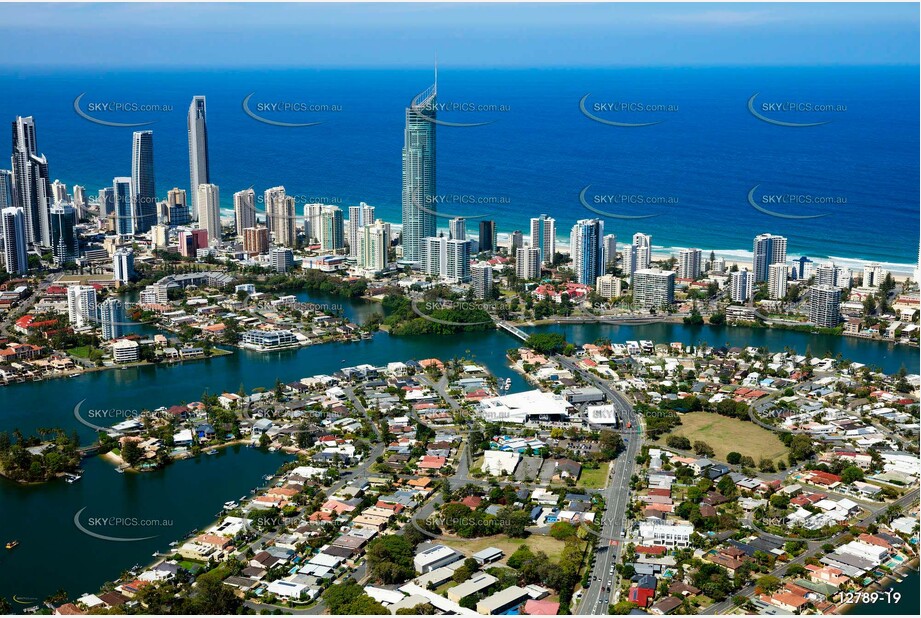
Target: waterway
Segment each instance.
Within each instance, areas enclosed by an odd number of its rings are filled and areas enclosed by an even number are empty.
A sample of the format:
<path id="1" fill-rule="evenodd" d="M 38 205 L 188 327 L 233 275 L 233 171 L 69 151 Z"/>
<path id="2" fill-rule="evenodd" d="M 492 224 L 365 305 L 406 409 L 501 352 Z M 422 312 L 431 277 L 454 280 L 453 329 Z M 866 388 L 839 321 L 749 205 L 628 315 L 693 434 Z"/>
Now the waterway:
<path id="1" fill-rule="evenodd" d="M 224 502 L 242 496 L 280 465 L 283 456 L 234 446 L 215 455 L 177 463 L 153 474 L 117 474 L 111 465 L 99 458 L 86 459 L 84 479 L 72 485 L 62 481 L 23 487 L 0 478 L 0 541 L 20 539 L 20 547 L 0 554 L 0 596 L 8 598 L 17 610 L 27 606 L 12 601 L 12 596 L 43 599 L 62 587 L 71 596 L 93 591 L 137 563 L 145 564 L 155 550 L 165 551 L 169 542 L 212 521 Z M 200 399 L 203 394 L 273 386 L 277 379 L 287 382 L 361 363 L 381 365 L 391 361 L 462 358 L 481 363 L 501 379 L 511 378 L 513 393 L 529 387 L 507 364 L 504 353 L 519 342 L 500 330 L 441 337 L 393 337 L 380 332 L 371 340 L 352 343 L 337 343 L 269 353 L 233 349 L 232 355 L 166 366 L 149 366 L 94 372 L 76 377 L 0 387 L 0 431 L 18 428 L 27 434 L 40 427 L 61 427 L 78 432 L 85 444 L 94 440 L 94 432 L 76 420 L 73 408 L 82 401 L 81 411 L 151 409 Z M 793 332 L 724 327 L 689 327 L 679 324 L 617 326 L 593 325 L 539 326 L 531 331 L 560 331 L 577 344 L 608 338 L 616 342 L 637 339 L 671 342 L 766 346 L 775 351 L 790 347 L 801 353 L 809 347 L 813 354 L 837 354 L 894 372 L 904 363 L 909 372 L 918 373 L 918 350 L 881 343 Z M 345 316 L 359 323 L 382 308 L 375 303 L 301 292 L 298 297 L 301 301 L 341 305 Z M 106 536 L 157 537 L 141 541 L 105 541 L 85 534 L 74 524 L 74 515 L 85 508 L 79 519 L 86 528 Z M 136 518 L 171 522 L 161 526 L 108 525 L 90 518 Z"/>
<path id="2" fill-rule="evenodd" d="M 880 594 L 876 603 L 860 603 L 852 606 L 847 610 L 847 614 L 854 615 L 905 615 L 916 616 L 921 615 L 921 574 L 917 571 L 913 571 L 906 575 L 901 583 L 893 582 L 882 590 L 891 589 L 901 595 L 897 604 L 893 599 L 891 594 L 888 598 L 884 595 Z"/>

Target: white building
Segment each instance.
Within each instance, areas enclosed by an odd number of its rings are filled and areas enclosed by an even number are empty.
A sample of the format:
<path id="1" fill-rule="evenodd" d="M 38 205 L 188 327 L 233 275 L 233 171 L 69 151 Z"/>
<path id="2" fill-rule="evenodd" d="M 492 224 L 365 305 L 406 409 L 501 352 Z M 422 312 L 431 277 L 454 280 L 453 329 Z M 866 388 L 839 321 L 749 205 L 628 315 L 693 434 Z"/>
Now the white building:
<path id="1" fill-rule="evenodd" d="M 484 399 L 479 404 L 480 416 L 485 420 L 493 422 L 515 423 L 520 424 L 530 421 L 567 421 L 573 406 L 561 396 L 536 390 L 527 391 L 498 397 Z"/>
<path id="2" fill-rule="evenodd" d="M 217 185 L 211 184 L 200 184 L 197 190 L 197 206 L 199 210 L 199 227 L 206 230 L 208 235 L 208 241 L 211 246 L 218 246 L 221 244 L 222 232 L 220 214 L 220 208 L 219 189 Z"/>
<path id="3" fill-rule="evenodd" d="M 74 329 L 79 329 L 96 326 L 97 318 L 97 294 L 95 288 L 91 286 L 77 285 L 67 287 L 68 307 L 68 314 L 70 323 Z"/>
<path id="4" fill-rule="evenodd" d="M 120 248 L 115 251 L 113 258 L 114 279 L 122 283 L 127 283 L 135 276 L 134 263 L 135 262 L 133 249 L 128 248 Z"/>
<path id="5" fill-rule="evenodd" d="M 769 265 L 768 286 L 769 299 L 777 300 L 782 299 L 786 296 L 787 288 L 787 278 L 788 270 L 785 263 L 777 263 Z"/>
<path id="6" fill-rule="evenodd" d="M 493 450 L 488 450 L 484 452 L 483 458 L 482 471 L 493 476 L 512 475 L 521 460 L 521 456 L 518 452 L 513 452 Z"/>
<path id="7" fill-rule="evenodd" d="M 814 285 L 810 287 L 810 299 L 809 320 L 814 324 L 821 327 L 832 328 L 837 326 L 839 322 L 839 309 L 841 293 L 840 289 L 832 285 Z"/>
<path id="8" fill-rule="evenodd" d="M 665 309 L 674 303 L 674 295 L 675 273 L 671 271 L 663 271 L 659 269 L 646 268 L 635 271 L 632 282 L 633 288 L 633 301 L 635 305 L 648 309 Z"/>
<path id="9" fill-rule="evenodd" d="M 753 296 L 754 277 L 752 272 L 747 270 L 741 270 L 730 273 L 730 294 L 732 302 L 743 303 Z"/>
<path id="10" fill-rule="evenodd" d="M 349 256 L 358 258 L 361 262 L 361 237 L 363 236 L 365 228 L 372 225 L 375 221 L 375 207 L 369 205 L 362 201 L 359 205 L 348 207 L 349 225 L 348 237 L 349 251 Z M 381 270 L 385 267 L 381 267 L 376 270 Z M 305 228 L 308 224 L 305 220 Z"/>
<path id="11" fill-rule="evenodd" d="M 690 545 L 690 540 L 691 536 L 694 531 L 694 526 L 689 523 L 668 523 L 652 521 L 642 521 L 639 525 L 639 534 L 642 539 L 644 544 L 653 545 L 660 545 L 668 547 L 686 547 Z"/>
<path id="12" fill-rule="evenodd" d="M 539 249 L 527 246 L 517 248 L 516 253 L 516 276 L 520 279 L 524 279 L 528 280 L 540 277 L 540 257 L 541 253 Z"/>
<path id="13" fill-rule="evenodd" d="M 486 263 L 472 265 L 471 270 L 472 285 L 475 297 L 479 299 L 491 298 L 493 291 L 493 271 L 492 266 Z"/>
<path id="14" fill-rule="evenodd" d="M 540 259 L 543 264 L 548 264 L 552 262 L 556 249 L 555 219 L 542 214 L 539 217 L 530 219 L 530 245 L 535 248 L 540 252 Z"/>
<path id="15" fill-rule="evenodd" d="M 253 189 L 249 188 L 233 194 L 235 221 L 235 227 L 236 235 L 242 237 L 246 228 L 255 227 L 257 222 L 255 203 L 255 193 Z"/>
<path id="16" fill-rule="evenodd" d="M 597 294 L 602 297 L 609 300 L 621 296 L 622 290 L 622 282 L 620 278 L 614 275 L 605 275 L 597 277 L 595 284 Z"/>
<path id="17" fill-rule="evenodd" d="M 117 363 L 137 362 L 139 359 L 139 346 L 137 342 L 129 339 L 123 339 L 115 342 L 112 346 L 113 359 Z"/>
<path id="18" fill-rule="evenodd" d="M 369 223 L 360 229 L 357 236 L 357 255 L 359 267 L 372 272 L 380 272 L 387 269 L 389 265 L 390 225 L 379 220 L 373 223 Z M 350 226 L 350 236 L 353 231 Z"/>
<path id="19" fill-rule="evenodd" d="M 691 248 L 680 250 L 678 258 L 678 278 L 687 279 L 696 279 L 700 276 L 701 268 L 702 253 L 700 249 Z"/>
<path id="20" fill-rule="evenodd" d="M 444 545 L 436 545 L 417 554 L 414 559 L 414 566 L 416 571 L 420 573 L 427 573 L 439 568 L 463 559 L 463 555 L 451 548 Z"/>

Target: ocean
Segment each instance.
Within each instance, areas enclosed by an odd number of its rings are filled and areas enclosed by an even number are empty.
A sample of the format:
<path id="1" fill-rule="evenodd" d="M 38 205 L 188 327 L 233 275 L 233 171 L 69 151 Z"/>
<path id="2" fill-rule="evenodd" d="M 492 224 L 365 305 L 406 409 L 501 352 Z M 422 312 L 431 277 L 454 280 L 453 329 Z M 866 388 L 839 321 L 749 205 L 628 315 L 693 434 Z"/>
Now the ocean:
<path id="1" fill-rule="evenodd" d="M 528 230 L 528 219 L 543 212 L 556 218 L 559 238 L 565 244 L 574 221 L 605 213 L 605 230 L 624 242 L 637 231 L 651 234 L 656 249 L 691 246 L 733 257 L 748 257 L 755 234 L 769 232 L 789 237 L 788 254 L 878 261 L 900 272 L 910 271 L 918 260 L 919 78 L 915 67 L 709 68 L 475 70 L 440 67 L 438 85 L 439 121 L 484 126 L 437 126 L 438 212 L 470 217 L 468 231 L 481 218 L 496 219 L 499 235 Z M 299 205 L 316 200 L 346 207 L 363 201 L 377 207 L 377 216 L 399 223 L 404 110 L 412 97 L 432 83 L 432 72 L 417 70 L 295 70 L 98 72 L 4 69 L 0 74 L 0 116 L 33 115 L 36 119 L 39 149 L 48 156 L 51 175 L 68 184 L 84 184 L 90 196 L 116 176 L 130 176 L 131 132 L 138 129 L 154 130 L 156 191 L 162 199 L 170 188 L 189 186 L 186 114 L 192 95 L 207 96 L 211 180 L 220 186 L 222 207 L 231 209 L 233 192 L 252 186 L 259 196 L 266 188 L 283 184 Z M 78 106 L 84 114 L 109 122 L 154 122 L 138 128 L 103 126 L 76 113 L 74 100 L 83 93 Z M 616 127 L 589 119 L 579 108 L 585 95 L 586 111 L 602 119 L 631 123 L 659 122 L 651 126 Z M 747 107 L 755 94 L 754 110 L 768 119 L 799 123 L 828 122 L 819 126 L 787 127 L 760 120 Z M 322 124 L 292 128 L 263 123 L 246 114 L 243 101 L 251 93 L 247 106 L 253 114 L 275 122 Z M 755 204 L 773 212 L 792 216 L 821 215 L 812 219 L 779 218 L 755 209 L 748 199 L 753 187 Z M 824 106 L 832 111 L 785 111 L 780 104 Z M 326 111 L 298 111 L 309 104 Z M 150 112 L 131 106 L 162 106 Z M 117 103 L 127 111 L 110 112 Z"/>

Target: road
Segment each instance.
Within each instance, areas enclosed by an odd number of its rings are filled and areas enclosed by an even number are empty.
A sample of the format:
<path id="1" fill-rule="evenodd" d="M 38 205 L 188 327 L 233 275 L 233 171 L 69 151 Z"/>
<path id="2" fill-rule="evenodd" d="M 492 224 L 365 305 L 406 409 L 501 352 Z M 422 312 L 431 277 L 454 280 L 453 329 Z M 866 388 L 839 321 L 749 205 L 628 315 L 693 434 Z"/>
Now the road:
<path id="1" fill-rule="evenodd" d="M 630 479 L 634 473 L 637 455 L 640 451 L 642 440 L 639 419 L 628 400 L 621 394 L 613 390 L 606 381 L 580 368 L 570 359 L 559 355 L 555 358 L 560 364 L 601 390 L 614 405 L 623 424 L 630 423 L 631 428 L 636 428 L 637 432 L 624 435 L 625 448 L 613 462 L 611 475 L 603 493 L 605 500 L 605 510 L 600 521 L 601 525 L 596 548 L 595 563 L 591 571 L 589 587 L 583 591 L 582 600 L 574 613 L 581 615 L 607 614 L 609 604 L 617 601 L 616 595 L 612 600 L 612 591 L 619 591 L 618 573 L 610 574 L 620 558 L 627 526 L 626 513 L 630 500 Z"/>

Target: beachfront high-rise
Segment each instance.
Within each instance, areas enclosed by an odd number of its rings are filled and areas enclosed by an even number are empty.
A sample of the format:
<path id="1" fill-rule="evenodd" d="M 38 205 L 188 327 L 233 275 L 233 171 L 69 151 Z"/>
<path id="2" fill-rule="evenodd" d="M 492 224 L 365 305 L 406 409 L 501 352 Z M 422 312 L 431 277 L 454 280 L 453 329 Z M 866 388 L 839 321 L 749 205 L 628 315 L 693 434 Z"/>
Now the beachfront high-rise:
<path id="1" fill-rule="evenodd" d="M 69 204 L 65 203 L 57 206 L 52 206 L 49 212 L 51 240 L 51 249 L 55 265 L 62 266 L 71 262 L 77 262 L 79 251 L 79 243 L 76 230 L 77 221 L 75 209 Z"/>
<path id="2" fill-rule="evenodd" d="M 603 239 L 603 243 L 605 258 L 605 268 L 616 265 L 617 253 L 617 248 L 616 246 L 617 238 L 615 234 L 606 234 Z"/>
<path id="3" fill-rule="evenodd" d="M 457 217 L 449 220 L 449 239 L 456 240 L 466 240 L 466 220 L 462 217 Z"/>
<path id="4" fill-rule="evenodd" d="M 480 252 L 494 252 L 498 250 L 497 241 L 496 221 L 488 220 L 479 221 L 479 235 L 478 239 Z"/>
<path id="5" fill-rule="evenodd" d="M 115 193 L 113 187 L 102 187 L 98 192 L 97 201 L 100 221 L 104 223 L 110 214 L 115 213 Z"/>
<path id="6" fill-rule="evenodd" d="M 776 263 L 769 266 L 768 287 L 769 298 L 775 300 L 783 299 L 786 295 L 787 291 L 787 284 L 788 268 L 786 263 Z"/>
<path id="7" fill-rule="evenodd" d="M 69 202 L 70 200 L 67 190 L 66 184 L 57 179 L 51 183 L 52 191 L 51 190 L 52 204 L 55 205 L 65 202 Z"/>
<path id="8" fill-rule="evenodd" d="M 640 233 L 636 233 L 633 237 L 633 245 L 637 248 L 635 256 L 635 266 L 632 271 L 651 268 L 651 235 Z"/>
<path id="9" fill-rule="evenodd" d="M 700 249 L 691 248 L 680 250 L 678 258 L 678 278 L 685 279 L 696 279 L 700 276 L 701 268 L 702 253 Z"/>
<path id="10" fill-rule="evenodd" d="M 372 224 L 375 220 L 375 208 L 362 201 L 358 206 L 350 206 L 348 210 L 349 218 L 348 240 L 349 248 L 349 255 L 352 257 L 358 257 L 360 252 L 359 249 L 360 238 L 365 227 Z M 305 232 L 308 225 L 305 220 Z"/>
<path id="11" fill-rule="evenodd" d="M 131 197 L 131 177 L 117 177 L 113 179 L 113 193 L 114 201 L 113 210 L 115 218 L 115 233 L 119 235 L 132 235 L 134 232 L 133 226 L 134 220 L 131 209 L 132 200 Z"/>
<path id="12" fill-rule="evenodd" d="M 416 96 L 405 111 L 404 145 L 402 152 L 402 228 L 403 260 L 409 263 L 418 263 L 422 261 L 422 240 L 436 235 L 436 125 L 437 73 L 434 84 Z"/>
<path id="13" fill-rule="evenodd" d="M 206 105 L 205 96 L 193 96 L 188 113 L 187 123 L 190 175 L 190 185 L 192 197 L 191 217 L 198 221 L 200 216 L 197 200 L 197 193 L 199 185 L 210 183 L 206 112 Z"/>
<path id="14" fill-rule="evenodd" d="M 762 234 L 755 237 L 753 247 L 753 265 L 752 270 L 755 283 L 767 281 L 769 274 L 769 268 L 771 264 L 779 263 L 787 261 L 787 238 L 781 236 L 770 234 Z"/>
<path id="15" fill-rule="evenodd" d="M 570 236 L 570 250 L 572 254 L 573 266 L 577 282 L 586 285 L 594 285 L 598 276 L 604 275 L 605 269 L 605 260 L 603 243 L 604 225 L 600 219 L 584 219 L 578 221 L 572 228 Z"/>
<path id="16" fill-rule="evenodd" d="M 357 242 L 357 256 L 359 268 L 374 272 L 380 272 L 388 268 L 389 262 L 390 230 L 389 225 L 379 220 L 373 223 L 363 226 L 359 231 Z"/>
<path id="17" fill-rule="evenodd" d="M 266 212 L 266 225 L 276 244 L 291 247 L 295 246 L 297 237 L 296 232 L 295 198 L 287 196 L 283 186 L 279 186 L 268 189 L 264 192 L 264 201 Z"/>
<path id="18" fill-rule="evenodd" d="M 8 207 L 0 210 L 0 237 L 3 241 L 3 250 L 5 271 L 9 274 L 14 275 L 26 274 L 28 270 L 27 244 L 25 228 L 25 221 L 22 207 Z"/>
<path id="19" fill-rule="evenodd" d="M 123 303 L 118 298 L 108 298 L 99 305 L 99 317 L 101 332 L 101 339 L 106 340 L 117 339 L 123 335 L 125 318 Z"/>
<path id="20" fill-rule="evenodd" d="M 530 246 L 537 249 L 541 252 L 541 263 L 547 265 L 552 262 L 556 249 L 556 242 L 555 219 L 542 213 L 539 217 L 530 219 Z"/>
<path id="21" fill-rule="evenodd" d="M 345 244 L 343 211 L 338 206 L 326 206 L 322 209 L 320 222 L 321 230 L 321 249 L 325 251 L 336 251 L 344 248 Z"/>
<path id="22" fill-rule="evenodd" d="M 77 212 L 78 219 L 86 217 L 86 210 L 88 203 L 87 201 L 85 187 L 81 185 L 74 185 L 73 190 L 73 196 L 72 203 Z"/>
<path id="23" fill-rule="evenodd" d="M 256 226 L 255 197 L 254 189 L 250 188 L 234 193 L 233 197 L 235 220 L 235 230 L 237 236 L 242 237 L 245 229 Z"/>
<path id="24" fill-rule="evenodd" d="M 13 189 L 13 175 L 10 170 L 0 169 L 0 209 L 15 207 Z"/>
<path id="25" fill-rule="evenodd" d="M 212 184 L 202 184 L 198 186 L 196 201 L 198 205 L 200 214 L 199 223 L 200 228 L 207 231 L 210 246 L 220 246 L 222 238 L 222 232 L 220 214 L 220 209 L 219 186 Z"/>
<path id="26" fill-rule="evenodd" d="M 835 286 L 822 284 L 824 285 L 814 285 L 809 288 L 809 321 L 819 327 L 832 328 L 837 327 L 839 320 L 839 310 L 840 306 L 841 290 Z"/>
<path id="27" fill-rule="evenodd" d="M 156 204 L 154 174 L 153 147 L 153 131 L 134 131 L 132 145 L 131 184 L 131 209 L 133 220 L 133 233 L 146 233 L 156 222 Z"/>
<path id="28" fill-rule="evenodd" d="M 26 237 L 29 244 L 51 247 L 51 233 L 49 211 L 52 195 L 47 160 L 44 155 L 38 156 L 35 124 L 32 117 L 17 117 L 12 124 L 12 174 L 14 205 L 23 209 Z"/>
<path id="29" fill-rule="evenodd" d="M 167 207 L 168 221 L 171 226 L 187 225 L 191 221 L 191 217 L 187 203 L 187 193 L 185 189 L 175 187 L 167 192 Z"/>

